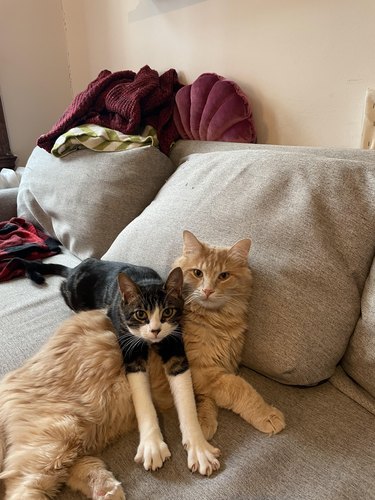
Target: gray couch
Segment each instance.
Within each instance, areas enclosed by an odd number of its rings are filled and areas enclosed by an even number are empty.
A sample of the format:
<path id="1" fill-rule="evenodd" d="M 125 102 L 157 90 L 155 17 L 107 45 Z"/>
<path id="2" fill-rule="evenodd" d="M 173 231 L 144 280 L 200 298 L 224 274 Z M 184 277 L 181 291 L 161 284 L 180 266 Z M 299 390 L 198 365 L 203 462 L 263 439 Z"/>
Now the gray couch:
<path id="1" fill-rule="evenodd" d="M 243 355 L 242 374 L 267 400 L 284 412 L 288 427 L 279 435 L 267 438 L 229 411 L 220 410 L 218 431 L 212 442 L 222 449 L 221 470 L 209 478 L 189 473 L 174 410 L 160 416 L 161 425 L 173 457 L 156 473 L 147 472 L 133 461 L 138 440 L 136 431 L 125 436 L 103 452 L 103 458 L 123 484 L 129 500 L 154 499 L 162 500 L 295 499 L 354 500 L 375 499 L 375 264 L 375 152 L 367 151 L 178 141 L 169 159 L 152 146 L 119 153 L 77 152 L 58 160 L 37 147 L 32 153 L 18 190 L 0 190 L 0 221 L 18 215 L 37 224 L 63 244 L 64 252 L 47 260 L 73 266 L 88 255 L 152 266 L 165 277 L 174 259 L 182 251 L 182 229 L 189 229 L 205 242 L 224 246 L 246 236 L 253 239 L 250 261 L 255 279 L 249 315 L 249 332 Z M 38 349 L 62 320 L 71 314 L 59 294 L 60 277 L 49 277 L 47 286 L 40 287 L 23 278 L 0 284 L 0 375 L 14 369 Z M 59 499 L 81 499 L 80 495 L 64 488 Z"/>

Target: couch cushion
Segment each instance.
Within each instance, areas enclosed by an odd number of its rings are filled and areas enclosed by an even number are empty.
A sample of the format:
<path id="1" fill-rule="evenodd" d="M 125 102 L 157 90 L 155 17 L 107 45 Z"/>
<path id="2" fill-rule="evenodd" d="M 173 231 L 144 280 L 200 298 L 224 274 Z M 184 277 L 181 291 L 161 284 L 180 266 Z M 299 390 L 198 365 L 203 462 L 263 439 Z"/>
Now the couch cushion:
<path id="1" fill-rule="evenodd" d="M 56 238 L 68 249 L 82 259 L 90 256 L 99 257 L 105 252 L 121 230 L 149 204 L 165 181 L 170 176 L 174 169 L 172 162 L 156 148 L 151 146 L 122 152 L 108 153 L 100 153 L 89 151 L 81 151 L 73 153 L 65 158 L 56 158 L 41 148 L 35 148 L 29 160 L 20 184 L 18 198 L 18 215 L 40 226 L 52 236 Z"/>
<path id="2" fill-rule="evenodd" d="M 374 261 L 363 292 L 361 304 L 361 315 L 344 357 L 342 364 L 346 372 L 359 384 L 375 398 L 375 261 Z"/>
<path id="3" fill-rule="evenodd" d="M 357 383 L 353 378 L 348 375 L 339 363 L 333 375 L 329 380 L 330 383 L 340 391 L 348 396 L 352 400 L 356 402 L 375 416 L 375 397 L 369 393 L 366 389 Z"/>
<path id="4" fill-rule="evenodd" d="M 251 236 L 253 243 L 250 260 L 254 275 L 254 286 L 250 310 L 249 333 L 243 356 L 244 364 L 281 382 L 292 384 L 315 384 L 331 376 L 343 354 L 360 315 L 360 297 L 370 268 L 374 250 L 375 218 L 375 166 L 365 161 L 331 158 L 294 152 L 266 151 L 258 149 L 191 155 L 175 172 L 149 207 L 120 234 L 103 258 L 121 260 L 152 266 L 165 275 L 182 248 L 182 230 L 189 229 L 200 239 L 216 245 L 231 245 L 238 239 Z"/>

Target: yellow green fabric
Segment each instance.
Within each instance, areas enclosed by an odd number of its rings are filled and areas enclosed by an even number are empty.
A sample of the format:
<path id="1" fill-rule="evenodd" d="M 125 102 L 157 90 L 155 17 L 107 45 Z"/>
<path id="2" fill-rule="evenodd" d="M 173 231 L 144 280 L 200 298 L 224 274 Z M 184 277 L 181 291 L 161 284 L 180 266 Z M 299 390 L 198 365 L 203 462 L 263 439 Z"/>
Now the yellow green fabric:
<path id="1" fill-rule="evenodd" d="M 122 151 L 147 145 L 159 146 L 156 131 L 152 126 L 146 126 L 141 135 L 128 135 L 112 129 L 92 124 L 83 124 L 69 130 L 57 138 L 50 153 L 57 157 L 62 157 L 77 150 L 86 148 L 94 151 L 103 152 L 111 152 Z"/>

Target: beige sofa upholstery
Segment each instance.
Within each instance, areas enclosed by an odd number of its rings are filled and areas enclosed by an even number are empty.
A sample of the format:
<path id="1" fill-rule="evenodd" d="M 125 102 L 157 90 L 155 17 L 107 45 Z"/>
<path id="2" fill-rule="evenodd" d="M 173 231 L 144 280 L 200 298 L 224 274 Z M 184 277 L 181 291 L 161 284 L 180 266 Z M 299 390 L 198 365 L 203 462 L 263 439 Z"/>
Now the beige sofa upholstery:
<path id="1" fill-rule="evenodd" d="M 269 439 L 229 411 L 220 410 L 218 431 L 212 442 L 222 449 L 221 470 L 209 479 L 189 473 L 174 410 L 160 416 L 161 425 L 173 456 L 160 471 L 150 474 L 133 461 L 138 439 L 136 431 L 125 436 L 104 451 L 102 456 L 123 484 L 130 500 L 151 499 L 267 499 L 288 500 L 301 499 L 358 500 L 375 498 L 375 297 L 373 262 L 375 251 L 375 153 L 368 151 L 180 141 L 173 148 L 170 160 L 152 147 L 121 153 L 76 152 L 58 161 L 36 147 L 30 159 L 18 192 L 18 215 L 36 223 L 64 243 L 64 252 L 48 259 L 73 266 L 88 255 L 152 266 L 164 276 L 182 247 L 182 230 L 188 229 L 212 244 L 225 245 L 244 237 L 253 238 L 250 260 L 254 275 L 254 287 L 249 314 L 249 329 L 240 373 L 269 401 L 285 413 L 288 428 Z M 71 313 L 59 295 L 60 277 L 49 277 L 46 287 L 37 287 L 24 278 L 0 284 L 0 322 L 1 376 L 32 355 L 63 319 Z M 16 214 L 15 193 L 0 191 L 0 220 Z M 77 499 L 81 496 L 66 488 L 59 494 L 61 499 Z"/>

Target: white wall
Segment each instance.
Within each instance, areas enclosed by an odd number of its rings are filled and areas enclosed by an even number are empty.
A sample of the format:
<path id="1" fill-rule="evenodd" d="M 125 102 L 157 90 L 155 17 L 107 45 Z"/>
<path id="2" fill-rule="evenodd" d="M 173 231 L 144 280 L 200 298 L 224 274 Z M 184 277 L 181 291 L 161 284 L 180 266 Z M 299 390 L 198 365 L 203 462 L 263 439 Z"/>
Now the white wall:
<path id="1" fill-rule="evenodd" d="M 160 72 L 175 67 L 183 83 L 190 83 L 203 72 L 216 72 L 237 82 L 247 94 L 253 106 L 259 142 L 283 144 L 359 147 L 366 89 L 375 86 L 375 67 L 374 32 L 375 0 L 75 0 L 0 0 L 0 84 L 13 152 L 25 160 L 38 136 L 49 129 L 70 102 L 73 95 L 82 90 L 104 67 L 113 71 L 128 69 L 137 71 L 146 63 Z"/>
<path id="2" fill-rule="evenodd" d="M 62 6 L 60 0 L 0 0 L 0 89 L 11 149 L 18 158 L 17 165 L 24 165 L 39 135 L 48 131 L 70 102 L 73 96 L 70 82 Z"/>
<path id="3" fill-rule="evenodd" d="M 366 89 L 375 85 L 375 62 L 374 37 L 375 0 L 119 0 L 62 0 L 67 17 L 69 51 L 71 58 L 73 91 L 78 92 L 104 68 L 112 70 L 129 69 L 137 70 L 146 63 L 160 72 L 174 66 L 185 83 L 190 83 L 203 72 L 212 71 L 235 80 L 248 95 L 252 103 L 260 142 L 283 144 L 359 147 Z"/>

